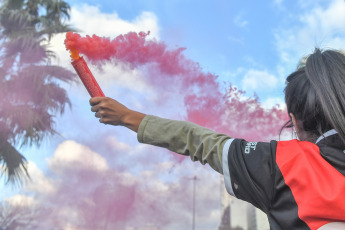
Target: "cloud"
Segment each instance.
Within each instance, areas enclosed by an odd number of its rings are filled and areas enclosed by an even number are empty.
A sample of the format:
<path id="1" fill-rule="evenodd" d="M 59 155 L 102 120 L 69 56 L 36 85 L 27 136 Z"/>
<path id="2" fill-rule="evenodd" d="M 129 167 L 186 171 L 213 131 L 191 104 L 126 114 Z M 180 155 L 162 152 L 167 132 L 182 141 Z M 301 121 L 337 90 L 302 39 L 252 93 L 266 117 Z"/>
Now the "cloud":
<path id="1" fill-rule="evenodd" d="M 243 14 L 241 12 L 240 14 L 236 15 L 233 21 L 236 26 L 242 28 L 246 27 L 249 23 L 246 19 L 243 18 Z"/>
<path id="2" fill-rule="evenodd" d="M 72 6 L 70 23 L 77 28 L 82 30 L 81 33 L 84 34 L 89 34 L 90 32 L 99 36 L 103 36 L 114 37 L 120 34 L 131 32 L 151 31 L 151 36 L 159 40 L 159 27 L 157 22 L 157 18 L 154 13 L 148 12 L 143 12 L 132 20 L 128 21 L 121 19 L 116 12 L 109 14 L 100 12 L 100 9 L 96 6 L 92 6 L 84 4 L 80 6 Z"/>
<path id="3" fill-rule="evenodd" d="M 293 25 L 286 25 L 276 30 L 275 35 L 276 47 L 280 58 L 281 66 L 284 70 L 285 75 L 295 69 L 300 58 L 313 52 L 315 47 L 327 48 L 329 47 L 337 49 L 344 47 L 345 41 L 345 16 L 345 4 L 343 0 L 333 0 L 328 2 L 325 8 L 316 3 L 308 8 L 304 9 L 305 11 L 299 16 L 294 15 L 290 17 L 297 17 L 297 24 Z"/>
<path id="4" fill-rule="evenodd" d="M 149 39 L 159 39 L 159 29 L 157 16 L 150 12 L 143 12 L 131 21 L 127 21 L 120 18 L 116 12 L 109 14 L 100 12 L 98 7 L 85 4 L 81 6 L 72 6 L 71 13 L 71 19 L 69 23 L 73 27 L 79 30 L 82 36 L 95 34 L 102 37 L 106 37 L 115 38 L 116 36 L 130 32 L 139 32 L 143 31 L 145 32 L 150 31 Z M 64 46 L 65 32 L 54 36 L 50 43 L 51 49 L 57 54 L 60 64 L 64 65 L 65 62 L 69 66 L 70 59 L 69 55 Z"/>
<path id="5" fill-rule="evenodd" d="M 328 0 L 298 0 L 296 4 L 302 9 L 310 9 L 316 6 L 318 6 L 323 5 L 323 6 L 328 4 L 331 2 Z"/>
<path id="6" fill-rule="evenodd" d="M 256 91 L 260 90 L 264 90 L 271 89 L 276 87 L 278 83 L 278 79 L 272 74 L 266 71 L 259 70 L 253 69 L 251 69 L 247 72 L 246 72 L 243 78 L 242 83 L 242 88 L 245 90 L 256 90 Z"/>
<path id="7" fill-rule="evenodd" d="M 308 28 L 310 32 L 319 32 L 320 36 L 324 35 L 329 36 L 331 43 L 334 41 L 332 40 L 341 37 L 339 36 L 345 34 L 344 30 L 345 20 L 345 4 L 343 0 L 333 0 L 330 4 L 327 9 L 320 7 L 316 7 L 306 14 L 301 16 L 300 20 L 305 23 L 305 29 Z M 345 38 L 341 36 L 343 39 Z"/>
<path id="8" fill-rule="evenodd" d="M 127 170 L 121 172 L 116 168 L 111 168 L 106 165 L 102 156 L 97 152 L 91 151 L 89 147 L 73 141 L 66 141 L 57 147 L 53 156 L 48 159 L 48 168 L 45 176 L 31 163 L 29 169 L 35 173 L 35 179 L 42 177 L 44 182 L 36 184 L 36 187 L 27 186 L 26 190 L 31 196 L 18 194 L 8 199 L 11 205 L 19 204 L 36 207 L 43 212 L 29 214 L 39 223 L 37 229 L 45 229 L 53 225 L 62 229 L 100 229 L 107 221 L 109 229 L 140 229 L 144 226 L 150 225 L 157 228 L 170 230 L 175 229 L 180 229 L 189 224 L 192 216 L 193 184 L 192 176 L 197 175 L 196 211 L 197 221 L 197 228 L 205 230 L 214 228 L 219 224 L 221 214 L 219 209 L 220 195 L 220 190 L 214 191 L 210 197 L 209 193 L 214 187 L 218 187 L 221 177 L 216 173 L 197 163 L 188 162 L 176 163 L 168 161 L 161 161 L 157 164 L 147 164 L 146 170 L 141 171 L 136 175 Z M 113 151 L 140 151 L 121 142 L 114 138 L 105 138 L 105 142 L 111 145 Z M 136 164 L 144 164 L 148 161 L 154 161 L 152 157 L 142 161 L 133 157 L 132 164 L 125 166 L 129 168 Z M 48 183 L 54 193 L 42 192 L 38 187 L 46 187 Z M 83 174 L 78 172 L 77 167 L 83 170 Z M 208 219 L 201 224 L 202 219 Z M 75 168 L 73 173 L 71 167 Z"/>
<path id="9" fill-rule="evenodd" d="M 50 194 L 54 194 L 55 190 L 54 182 L 49 178 L 45 176 L 45 175 L 37 166 L 34 162 L 29 162 L 28 165 L 28 172 L 31 178 L 31 180 L 27 181 L 26 184 L 26 190 L 33 192 L 37 192 L 37 193 L 49 195 Z"/>
<path id="10" fill-rule="evenodd" d="M 114 149 L 116 149 L 122 152 L 122 151 L 125 152 L 130 152 L 133 148 L 133 147 L 126 143 L 118 141 L 117 137 L 115 136 L 109 136 L 106 140 L 107 144 L 113 148 Z"/>
<path id="11" fill-rule="evenodd" d="M 37 205 L 37 202 L 33 197 L 19 194 L 18 194 L 4 200 L 13 206 L 33 206 Z"/>
<path id="12" fill-rule="evenodd" d="M 268 98 L 264 101 L 262 103 L 263 107 L 266 108 L 271 108 L 278 105 L 281 108 L 286 108 L 286 105 L 283 98 L 279 97 L 271 97 L 269 98 Z"/>
<path id="13" fill-rule="evenodd" d="M 114 38 L 119 35 L 127 33 L 132 31 L 137 32 L 146 31 L 144 32 L 150 31 L 149 39 L 154 39 L 159 40 L 159 28 L 157 16 L 150 12 L 143 12 L 132 20 L 128 21 L 121 19 L 116 12 L 110 13 L 102 13 L 98 7 L 85 4 L 72 6 L 71 13 L 71 19 L 69 23 L 75 28 L 83 31 L 79 32 L 82 36 L 95 34 L 102 37 Z M 115 64 L 113 63 L 106 63 L 100 68 L 88 62 L 89 67 L 104 91 L 108 93 L 108 96 L 116 96 L 111 93 L 114 86 L 126 88 L 129 90 L 140 93 L 145 91 L 148 98 L 154 99 L 156 96 L 150 93 L 152 91 L 150 85 L 143 79 L 141 70 L 131 68 L 122 63 Z M 64 45 L 65 33 L 64 33 L 53 36 L 48 47 L 55 53 L 57 58 L 53 60 L 53 63 L 66 68 L 74 72 L 69 54 Z M 72 89 L 76 94 L 82 97 L 88 95 L 82 84 L 78 84 L 76 88 L 75 84 Z M 135 81 L 135 86 L 131 83 Z"/>
<path id="14" fill-rule="evenodd" d="M 88 147 L 71 140 L 68 140 L 61 143 L 56 150 L 52 158 L 48 159 L 47 163 L 50 168 L 54 173 L 59 174 L 66 172 L 83 170 L 103 172 L 109 169 L 106 160 L 101 156 L 93 151 Z M 63 166 L 63 168 L 60 167 Z"/>
<path id="15" fill-rule="evenodd" d="M 284 0 L 273 0 L 274 4 L 278 5 L 278 6 L 282 5 L 282 4 Z"/>
<path id="16" fill-rule="evenodd" d="M 219 194 L 216 190 L 211 197 L 208 192 L 219 185 L 219 175 L 197 163 L 183 162 L 177 163 L 173 157 L 160 149 L 142 145 L 138 147 L 130 145 L 131 140 L 120 131 L 110 129 L 106 132 L 98 126 L 84 122 L 84 106 L 89 111 L 88 105 L 83 105 L 82 109 L 77 107 L 68 119 L 69 123 L 59 122 L 60 127 L 64 126 L 71 133 L 78 129 L 83 137 L 70 134 L 75 140 L 65 140 L 56 147 L 52 156 L 47 159 L 47 169 L 45 173 L 39 170 L 35 164 L 29 164 L 29 172 L 34 179 L 33 183 L 26 186 L 25 192 L 31 195 L 42 205 L 41 210 L 54 210 L 53 214 L 41 220 L 41 224 L 45 226 L 54 226 L 64 229 L 99 229 L 109 222 L 108 229 L 124 229 L 128 226 L 133 226 L 138 229 L 150 222 L 161 229 L 181 229 L 190 223 L 192 208 L 193 186 L 191 175 L 198 175 L 197 214 L 204 218 L 208 218 L 207 225 L 198 227 L 205 230 L 215 228 L 221 217 L 217 215 L 219 207 Z M 113 85 L 118 85 L 112 90 L 121 89 L 123 98 L 128 99 L 133 91 L 138 93 L 143 92 L 152 98 L 167 99 L 162 102 L 151 105 L 161 111 L 179 116 L 185 112 L 175 105 L 183 106 L 185 93 L 192 91 L 184 90 L 184 81 L 188 82 L 192 89 L 199 90 L 206 86 L 213 90 L 218 88 L 213 83 L 215 77 L 202 72 L 198 64 L 188 59 L 181 59 L 188 65 L 197 70 L 195 75 L 178 75 L 175 79 L 159 71 L 155 72 L 159 77 L 155 78 L 148 84 L 143 77 L 143 72 L 152 73 L 155 66 L 147 66 L 140 70 L 121 64 L 114 65 L 106 64 L 100 70 L 90 64 L 91 69 L 99 80 L 100 84 L 109 87 Z M 153 14 L 145 12 L 140 15 L 130 22 L 120 19 L 116 13 L 110 14 L 101 13 L 98 8 L 85 5 L 79 8 L 73 7 L 71 23 L 78 28 L 82 28 L 84 34 L 106 36 L 113 37 L 119 34 L 134 30 L 150 30 L 152 37 L 158 38 L 158 27 L 157 20 Z M 55 62 L 72 70 L 69 55 L 63 44 L 65 34 L 61 34 L 53 37 L 50 48 L 57 53 L 59 60 Z M 69 91 L 73 104 L 80 89 L 86 93 L 82 85 L 77 90 Z M 144 98 L 137 98 L 139 104 Z M 50 227 L 42 227 L 36 229 L 47 229 Z"/>
<path id="17" fill-rule="evenodd" d="M 84 144 L 74 140 L 66 140 L 57 147 L 53 156 L 47 159 L 48 166 L 47 175 L 42 184 L 51 184 L 55 192 L 45 195 L 34 188 L 29 188 L 43 204 L 56 208 L 59 221 L 63 223 L 65 228 L 73 229 L 84 224 L 92 229 L 97 229 L 109 221 L 109 229 L 125 229 L 124 222 L 128 225 L 136 227 L 145 225 L 149 221 L 165 229 L 180 229 L 190 223 L 192 207 L 193 189 L 191 175 L 198 175 L 197 208 L 197 215 L 208 220 L 204 226 L 199 226 L 198 229 L 212 229 L 220 222 L 219 204 L 220 200 L 220 191 L 212 191 L 219 185 L 219 175 L 196 163 L 193 167 L 191 162 L 178 161 L 172 157 L 163 156 L 166 151 L 151 147 L 132 147 L 130 138 L 126 139 L 121 131 L 117 131 L 115 139 L 112 128 L 102 128 L 101 134 L 92 132 L 96 128 L 100 130 L 99 126 L 77 123 L 85 117 L 80 108 L 69 118 L 68 128 L 71 133 L 75 128 L 83 131 Z M 236 104 L 236 96 L 229 99 L 228 117 L 222 117 L 217 107 L 223 104 L 220 99 L 223 95 L 219 91 L 215 76 L 203 72 L 198 63 L 183 57 L 181 62 L 185 64 L 180 66 L 184 70 L 192 70 L 193 73 L 169 75 L 149 64 L 139 69 L 134 69 L 129 66 L 106 64 L 99 69 L 90 65 L 95 75 L 99 76 L 100 84 L 106 87 L 118 86 L 111 94 L 122 93 L 122 98 L 129 99 L 133 90 L 138 93 L 143 92 L 149 97 L 162 99 L 161 104 L 157 103 L 150 106 L 170 116 L 182 116 L 186 108 L 195 113 L 194 122 L 202 115 L 208 120 L 213 117 L 212 125 L 220 125 L 223 119 L 232 123 L 244 123 L 254 127 L 251 122 L 261 118 L 256 115 L 264 114 L 255 100 L 248 100 Z M 121 33 L 126 33 L 125 28 L 143 30 L 152 27 L 158 35 L 157 19 L 151 14 L 143 13 L 130 22 L 120 19 L 116 13 L 110 14 L 100 13 L 98 8 L 85 5 L 79 8 L 72 7 L 72 24 L 83 29 L 84 34 L 94 34 L 113 37 Z M 274 87 L 276 80 L 273 75 L 265 71 L 252 69 L 246 72 L 246 77 L 243 82 L 251 89 L 266 87 Z M 57 52 L 63 65 L 72 69 L 68 55 L 63 45 L 64 35 L 53 37 L 52 49 Z M 249 107 L 253 110 L 259 107 L 258 113 L 239 113 L 237 107 L 248 112 L 246 102 L 250 102 Z M 240 16 L 235 21 L 239 27 L 244 27 L 249 23 Z M 179 66 L 171 64 L 171 58 L 163 63 L 174 69 Z M 276 127 L 270 118 L 264 117 L 269 127 Z M 142 76 L 156 76 L 148 83 Z M 145 107 L 144 99 L 138 97 L 138 103 Z M 185 94 L 189 94 L 191 103 L 186 104 Z M 263 137 L 264 124 L 258 133 Z M 255 74 L 260 80 L 251 79 Z M 73 91 L 73 96 L 78 95 L 79 91 Z M 81 136 L 73 136 L 80 141 Z M 225 124 L 226 129 L 232 126 Z M 248 134 L 252 131 L 248 128 Z"/>
<path id="18" fill-rule="evenodd" d="M 243 46 L 245 45 L 244 39 L 243 39 L 233 36 L 231 36 L 231 35 L 226 38 L 231 42 L 239 44 Z"/>

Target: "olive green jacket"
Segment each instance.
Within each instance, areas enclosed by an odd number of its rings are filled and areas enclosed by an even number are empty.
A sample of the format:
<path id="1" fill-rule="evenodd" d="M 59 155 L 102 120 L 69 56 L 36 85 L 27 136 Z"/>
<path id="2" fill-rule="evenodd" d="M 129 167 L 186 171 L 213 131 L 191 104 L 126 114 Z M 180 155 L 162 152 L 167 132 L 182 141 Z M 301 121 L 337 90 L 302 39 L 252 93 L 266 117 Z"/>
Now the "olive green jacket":
<path id="1" fill-rule="evenodd" d="M 190 156 L 193 161 L 199 161 L 203 164 L 207 163 L 215 170 L 220 173 L 223 173 L 222 164 L 222 153 L 224 144 L 230 137 L 224 134 L 216 133 L 216 132 L 189 122 L 165 119 L 150 115 L 146 115 L 140 124 L 138 131 L 137 136 L 139 142 L 161 147 L 168 149 L 172 151 L 186 156 Z"/>

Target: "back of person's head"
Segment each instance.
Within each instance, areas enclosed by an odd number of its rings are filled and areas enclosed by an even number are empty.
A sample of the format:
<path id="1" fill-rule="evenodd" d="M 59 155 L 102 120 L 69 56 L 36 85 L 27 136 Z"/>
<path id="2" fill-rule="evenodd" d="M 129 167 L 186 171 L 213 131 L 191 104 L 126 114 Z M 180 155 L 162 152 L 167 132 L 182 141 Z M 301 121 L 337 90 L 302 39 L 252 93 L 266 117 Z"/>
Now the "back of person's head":
<path id="1" fill-rule="evenodd" d="M 307 58 L 305 65 L 301 66 L 293 73 L 287 77 L 287 85 L 285 89 L 285 100 L 288 112 L 293 114 L 298 122 L 299 126 L 307 133 L 310 140 L 315 140 L 324 133 L 331 129 L 335 129 L 339 134 L 345 144 L 345 55 L 339 51 L 333 50 L 327 50 L 323 51 L 316 49 L 314 53 Z M 292 127 L 291 119 L 284 127 Z"/>

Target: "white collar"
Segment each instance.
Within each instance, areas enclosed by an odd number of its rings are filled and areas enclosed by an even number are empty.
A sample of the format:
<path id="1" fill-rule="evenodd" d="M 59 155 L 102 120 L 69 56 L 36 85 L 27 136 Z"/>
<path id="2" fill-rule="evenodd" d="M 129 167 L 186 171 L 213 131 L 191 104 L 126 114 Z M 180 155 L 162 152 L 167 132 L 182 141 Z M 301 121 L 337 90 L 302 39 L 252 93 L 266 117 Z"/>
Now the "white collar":
<path id="1" fill-rule="evenodd" d="M 323 139 L 327 137 L 338 133 L 337 132 L 335 129 L 331 129 L 333 130 L 330 130 L 325 133 L 319 137 L 315 143 L 316 144 Z"/>

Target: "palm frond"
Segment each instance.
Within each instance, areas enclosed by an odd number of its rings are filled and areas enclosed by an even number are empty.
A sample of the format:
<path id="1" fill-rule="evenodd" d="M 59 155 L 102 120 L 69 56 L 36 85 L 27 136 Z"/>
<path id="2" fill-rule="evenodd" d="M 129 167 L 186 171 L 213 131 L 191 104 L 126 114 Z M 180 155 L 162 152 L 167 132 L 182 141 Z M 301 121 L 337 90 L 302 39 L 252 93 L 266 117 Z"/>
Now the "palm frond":
<path id="1" fill-rule="evenodd" d="M 3 124 L 6 124 L 6 128 L 10 130 L 12 135 L 7 135 L 7 140 L 12 137 L 12 142 L 15 143 L 21 142 L 21 145 L 30 145 L 35 144 L 39 146 L 44 137 L 55 134 L 57 133 L 53 127 L 54 121 L 53 116 L 48 110 L 53 106 L 51 105 L 46 105 L 46 107 L 40 107 L 36 108 L 29 104 L 19 104 L 15 105 L 14 103 L 5 105 L 6 109 L 0 109 L 0 116 Z M 64 105 L 53 105 L 54 106 L 63 109 Z"/>
<path id="2" fill-rule="evenodd" d="M 24 3 L 24 0 L 6 0 L 8 1 L 3 1 L 4 4 L 7 9 L 21 9 Z"/>
<path id="3" fill-rule="evenodd" d="M 77 81 L 76 75 L 75 73 L 60 66 L 52 65 L 32 65 L 26 67 L 22 69 L 21 73 L 29 73 L 31 78 L 32 77 L 36 77 L 43 78 L 48 81 L 53 80 L 59 80 L 65 82 L 73 82 Z"/>
<path id="4" fill-rule="evenodd" d="M 6 97 L 6 101 L 2 101 L 0 108 L 0 118 L 7 124 L 9 128 L 16 137 L 16 139 L 20 141 L 22 145 L 28 144 L 30 145 L 34 143 L 39 145 L 42 139 L 48 135 L 57 134 L 53 126 L 54 122 L 53 117 L 58 112 L 63 113 L 66 105 L 71 106 L 66 90 L 62 88 L 53 81 L 48 81 L 45 73 L 37 76 L 30 76 L 22 78 L 18 76 L 14 77 L 10 80 L 3 83 L 0 88 L 0 96 Z"/>
<path id="5" fill-rule="evenodd" d="M 38 144 L 48 135 L 56 134 L 54 127 L 54 117 L 57 112 L 63 113 L 66 105 L 71 105 L 66 90 L 59 85 L 63 82 L 69 83 L 77 79 L 74 73 L 61 67 L 51 65 L 51 60 L 54 56 L 53 52 L 49 50 L 47 45 L 54 34 L 75 30 L 65 23 L 64 19 L 70 19 L 70 5 L 62 0 L 7 0 L 0 3 L 0 165 L 2 165 L 2 173 L 7 175 L 8 181 L 15 182 L 24 174 L 28 175 L 26 167 L 26 160 L 15 147 L 19 144 L 26 145 Z"/>
<path id="6" fill-rule="evenodd" d="M 2 9 L 0 12 L 0 21 L 2 28 L 2 32 L 3 36 L 5 36 L 9 39 L 15 39 L 19 36 L 25 32 L 34 30 L 30 16 L 25 11 L 21 10 L 14 10 Z"/>
<path id="7" fill-rule="evenodd" d="M 45 35 L 49 36 L 48 37 L 48 41 L 50 41 L 52 36 L 55 34 L 62 33 L 70 31 L 76 31 L 76 29 L 70 25 L 58 24 L 53 23 L 48 20 L 44 20 L 46 19 L 44 18 L 41 19 L 42 23 L 42 27 L 40 31 L 37 32 L 42 36 Z"/>
<path id="8" fill-rule="evenodd" d="M 7 183 L 10 182 L 13 184 L 21 184 L 23 181 L 24 176 L 25 176 L 30 179 L 27 169 L 27 161 L 23 155 L 19 153 L 17 149 L 14 148 L 11 144 L 6 141 L 1 141 L 0 144 L 0 163 L 2 172 L 2 176 L 4 173 L 7 178 Z"/>
<path id="9" fill-rule="evenodd" d="M 3 58 L 11 58 L 17 61 L 19 61 L 21 67 L 24 64 L 29 64 L 33 63 L 42 62 L 48 58 L 45 48 L 38 42 L 36 41 L 38 40 L 29 36 L 21 36 L 23 37 L 19 37 L 15 40 L 12 40 L 3 44 L 4 48 L 3 52 L 4 52 Z"/>
<path id="10" fill-rule="evenodd" d="M 67 2 L 60 0 L 49 0 L 51 1 L 46 1 L 45 4 L 47 12 L 47 14 L 49 17 L 54 19 L 59 22 L 65 18 L 70 19 L 70 6 Z"/>

